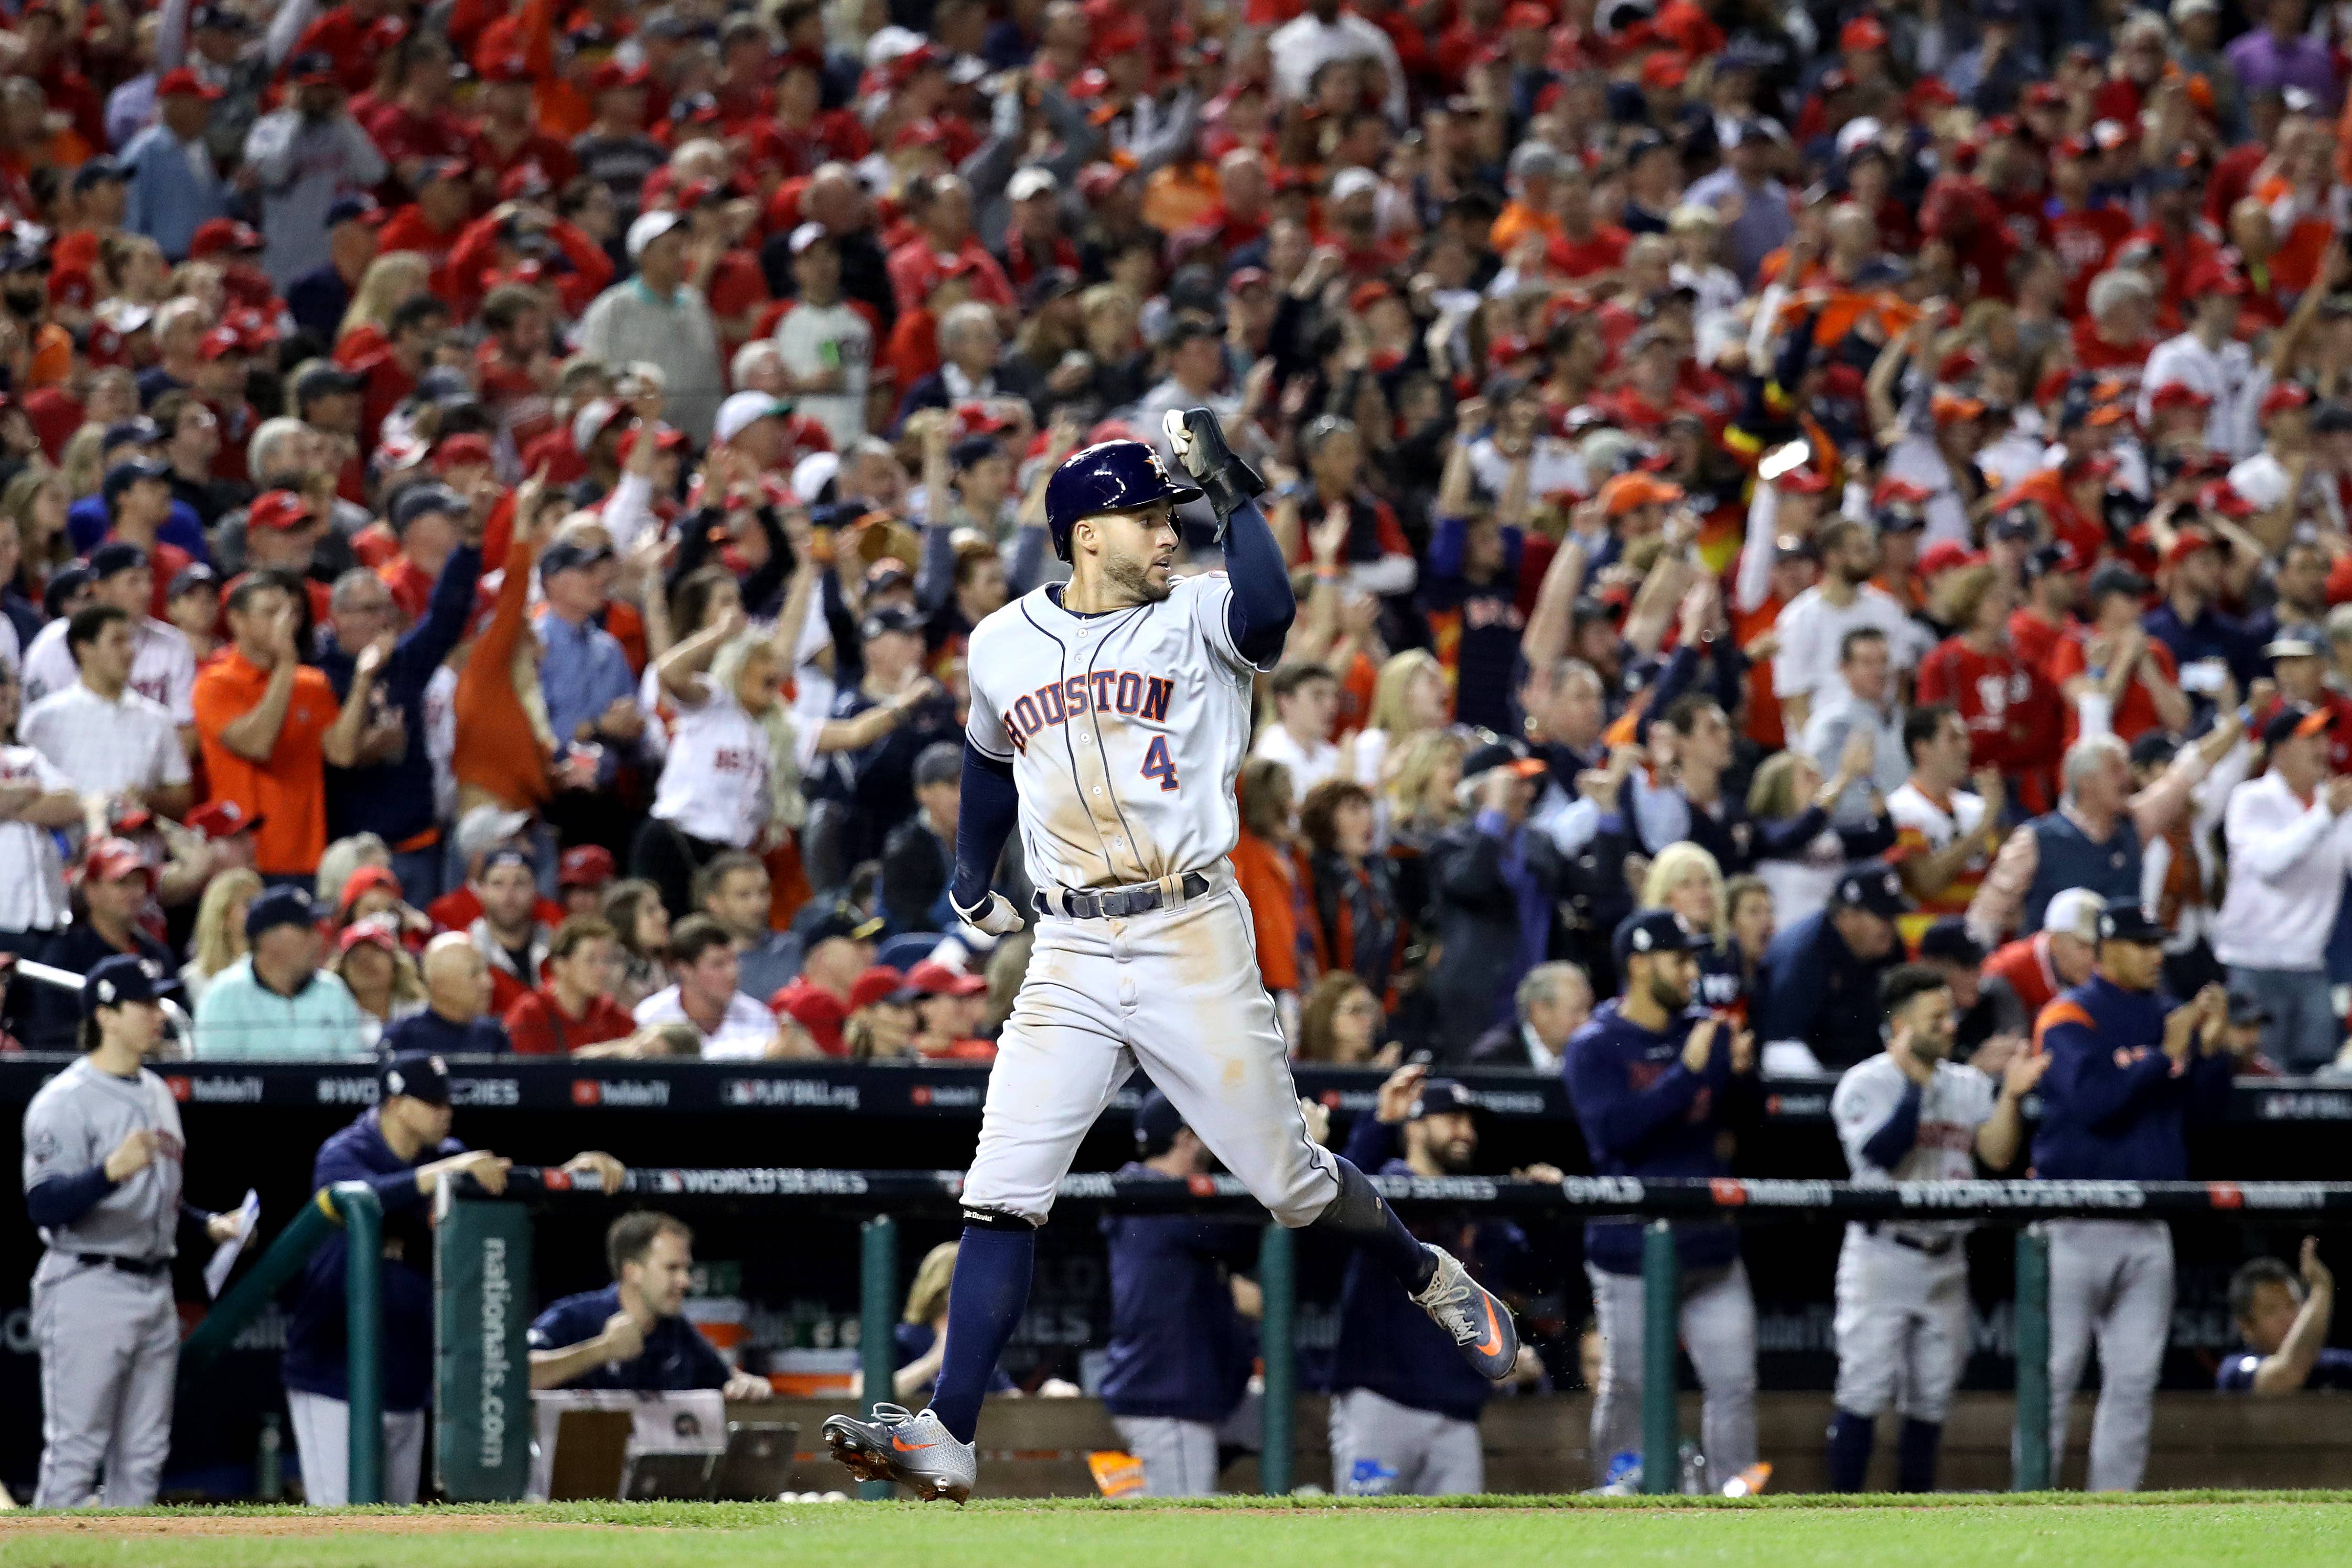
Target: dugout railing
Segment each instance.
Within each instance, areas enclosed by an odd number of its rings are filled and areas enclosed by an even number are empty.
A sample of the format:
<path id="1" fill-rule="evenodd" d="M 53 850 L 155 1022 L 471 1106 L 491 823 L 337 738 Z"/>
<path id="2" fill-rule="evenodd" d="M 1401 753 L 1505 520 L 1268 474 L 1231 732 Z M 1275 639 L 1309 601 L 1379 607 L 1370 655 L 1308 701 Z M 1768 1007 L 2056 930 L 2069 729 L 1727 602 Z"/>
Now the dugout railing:
<path id="1" fill-rule="evenodd" d="M 2012 1490 L 2032 1491 L 2051 1486 L 2047 1242 L 2037 1222 L 2049 1219 L 2313 1218 L 2352 1212 L 2352 1183 L 1980 1180 L 1864 1186 L 1832 1180 L 1644 1178 L 1573 1175 L 1555 1183 L 1472 1176 L 1372 1178 L 1400 1209 L 1574 1218 L 1617 1217 L 1644 1218 L 1643 1490 L 1660 1494 L 1676 1490 L 1678 1266 L 1670 1223 L 1700 1218 L 1750 1224 L 1964 1219 L 2016 1229 L 2017 1416 Z M 453 1189 L 436 1211 L 436 1469 L 448 1495 L 471 1500 L 518 1495 L 529 1355 L 524 1342 L 530 1233 L 520 1200 L 708 1199 L 791 1205 L 814 1201 L 866 1213 L 860 1226 L 860 1343 L 865 1389 L 888 1391 L 902 1284 L 896 1215 L 952 1213 L 963 1173 L 745 1166 L 631 1168 L 621 1195 L 604 1195 L 593 1177 L 516 1168 L 504 1198 Z M 381 1499 L 378 1270 L 373 1265 L 381 1218 L 366 1187 L 352 1183 L 319 1194 L 220 1300 L 186 1344 L 183 1374 L 196 1377 L 337 1225 L 351 1228 L 352 1501 Z M 1291 1490 L 1297 1297 L 1292 1231 L 1267 1223 L 1260 1248 L 1265 1427 L 1262 1485 L 1268 1494 Z M 1058 1205 L 1263 1218 L 1264 1211 L 1236 1179 L 1082 1174 L 1064 1178 Z M 863 1496 L 889 1496 L 888 1485 L 867 1485 Z"/>

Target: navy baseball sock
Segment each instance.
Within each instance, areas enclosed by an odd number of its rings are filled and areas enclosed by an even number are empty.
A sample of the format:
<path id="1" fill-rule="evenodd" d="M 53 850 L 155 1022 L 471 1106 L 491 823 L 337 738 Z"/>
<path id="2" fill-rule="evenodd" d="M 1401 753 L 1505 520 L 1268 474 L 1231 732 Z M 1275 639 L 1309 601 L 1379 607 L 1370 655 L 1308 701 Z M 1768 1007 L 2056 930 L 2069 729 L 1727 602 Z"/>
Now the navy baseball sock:
<path id="1" fill-rule="evenodd" d="M 1826 1464 L 1828 1474 L 1828 1490 L 1842 1492 L 1856 1492 L 1864 1489 L 1874 1440 L 1874 1418 L 1838 1408 L 1828 1429 Z"/>
<path id="2" fill-rule="evenodd" d="M 1317 1224 L 1332 1226 L 1378 1258 L 1412 1295 L 1426 1289 L 1436 1269 L 1436 1257 L 1407 1229 L 1395 1211 L 1382 1199 L 1361 1171 L 1345 1157 L 1339 1157 L 1340 1193 L 1318 1218 Z"/>
<path id="3" fill-rule="evenodd" d="M 950 1287 L 943 1364 L 929 1407 L 959 1442 L 971 1443 L 982 1401 L 1003 1350 L 1024 1310 L 1031 1284 L 1035 1229 L 1018 1221 L 997 1225 L 969 1223 L 962 1233 Z"/>
<path id="4" fill-rule="evenodd" d="M 1898 1473 L 1895 1490 L 1900 1492 L 1929 1492 L 1936 1490 L 1936 1474 L 1942 1424 L 1906 1418 L 1897 1436 Z"/>

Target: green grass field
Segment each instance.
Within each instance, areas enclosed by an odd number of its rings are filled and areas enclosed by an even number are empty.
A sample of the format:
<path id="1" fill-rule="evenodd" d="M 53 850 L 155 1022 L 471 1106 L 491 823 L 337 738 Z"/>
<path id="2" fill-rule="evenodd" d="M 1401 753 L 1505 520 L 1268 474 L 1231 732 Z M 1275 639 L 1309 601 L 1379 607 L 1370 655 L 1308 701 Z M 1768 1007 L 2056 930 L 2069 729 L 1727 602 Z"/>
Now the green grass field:
<path id="1" fill-rule="evenodd" d="M 1133 1568 L 1171 1563 L 1218 1568 L 1366 1568 L 1378 1564 L 1444 1564 L 1450 1568 L 1622 1568 L 1625 1563 L 1839 1568 L 1895 1563 L 1917 1568 L 2154 1568 L 2352 1563 L 2352 1493 L 2168 1493 L 2105 1500 L 2072 1496 L 1873 1500 L 1766 1499 L 1739 1503 L 1490 1497 L 1456 1502 L 1232 1500 L 1202 1505 L 994 1501 L 957 1509 L 910 1504 L 724 1505 L 665 1504 L 355 1511 L 328 1516 L 271 1510 L 174 1511 L 69 1516 L 0 1515 L 0 1568 L 803 1568 L 901 1563 L 940 1568 Z"/>

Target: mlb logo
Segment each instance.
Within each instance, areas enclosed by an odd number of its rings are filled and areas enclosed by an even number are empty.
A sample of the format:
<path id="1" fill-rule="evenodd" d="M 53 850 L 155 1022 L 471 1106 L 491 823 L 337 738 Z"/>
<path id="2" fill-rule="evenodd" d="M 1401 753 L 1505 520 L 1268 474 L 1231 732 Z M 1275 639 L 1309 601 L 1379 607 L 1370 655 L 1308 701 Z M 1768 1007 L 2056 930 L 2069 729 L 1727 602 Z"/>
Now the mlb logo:
<path id="1" fill-rule="evenodd" d="M 571 1098 L 576 1107 L 593 1107 L 601 1103 L 601 1084 L 595 1080 L 577 1080 L 572 1083 Z"/>
<path id="2" fill-rule="evenodd" d="M 173 1076 L 165 1079 L 164 1083 L 173 1099 L 177 1103 L 185 1103 L 191 1101 L 193 1091 L 191 1079 L 184 1076 Z"/>

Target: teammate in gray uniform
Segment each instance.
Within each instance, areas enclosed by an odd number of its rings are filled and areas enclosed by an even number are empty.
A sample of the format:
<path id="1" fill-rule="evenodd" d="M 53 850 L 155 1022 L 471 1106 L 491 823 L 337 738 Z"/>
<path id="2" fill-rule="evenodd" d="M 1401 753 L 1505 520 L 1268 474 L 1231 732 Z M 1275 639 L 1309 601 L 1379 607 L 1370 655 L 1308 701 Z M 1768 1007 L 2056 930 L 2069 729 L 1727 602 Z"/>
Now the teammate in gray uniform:
<path id="1" fill-rule="evenodd" d="M 1836 1279 L 1835 1330 L 1839 1358 L 1835 1412 L 1828 1434 L 1829 1486 L 1834 1491 L 1860 1490 L 1864 1483 L 1877 1415 L 1891 1405 L 1902 1413 L 1896 1490 L 1932 1491 L 1940 1431 L 1969 1345 L 1965 1221 L 1851 1222 L 1846 1228 Z M 1966 1179 L 1973 1174 L 1972 1155 L 1997 1171 L 2011 1164 L 2022 1142 L 2021 1103 L 2047 1069 L 2048 1058 L 2020 1053 L 2010 1058 L 1998 1091 L 1987 1073 L 1951 1062 L 1959 1009 L 1944 973 L 1929 964 L 1906 964 L 1888 972 L 1880 984 L 1887 1039 L 1886 1051 L 1847 1070 L 1832 1094 L 1831 1111 L 1856 1186 Z"/>
<path id="2" fill-rule="evenodd" d="M 163 1016 L 156 1001 L 164 977 L 152 960 L 124 954 L 102 959 L 84 979 L 79 1040 L 85 1055 L 38 1090 L 23 1118 L 26 1207 L 47 1248 L 32 1278 L 32 1326 L 40 1358 L 44 1444 L 34 1506 L 68 1509 L 100 1500 L 111 1508 L 151 1505 L 168 1450 L 180 1331 L 171 1280 L 177 1230 L 184 1217 L 203 1223 L 214 1241 L 234 1234 L 235 1217 L 194 1211 L 181 1202 L 184 1145 L 176 1103 L 161 1078 L 142 1065 L 161 1041 Z"/>

